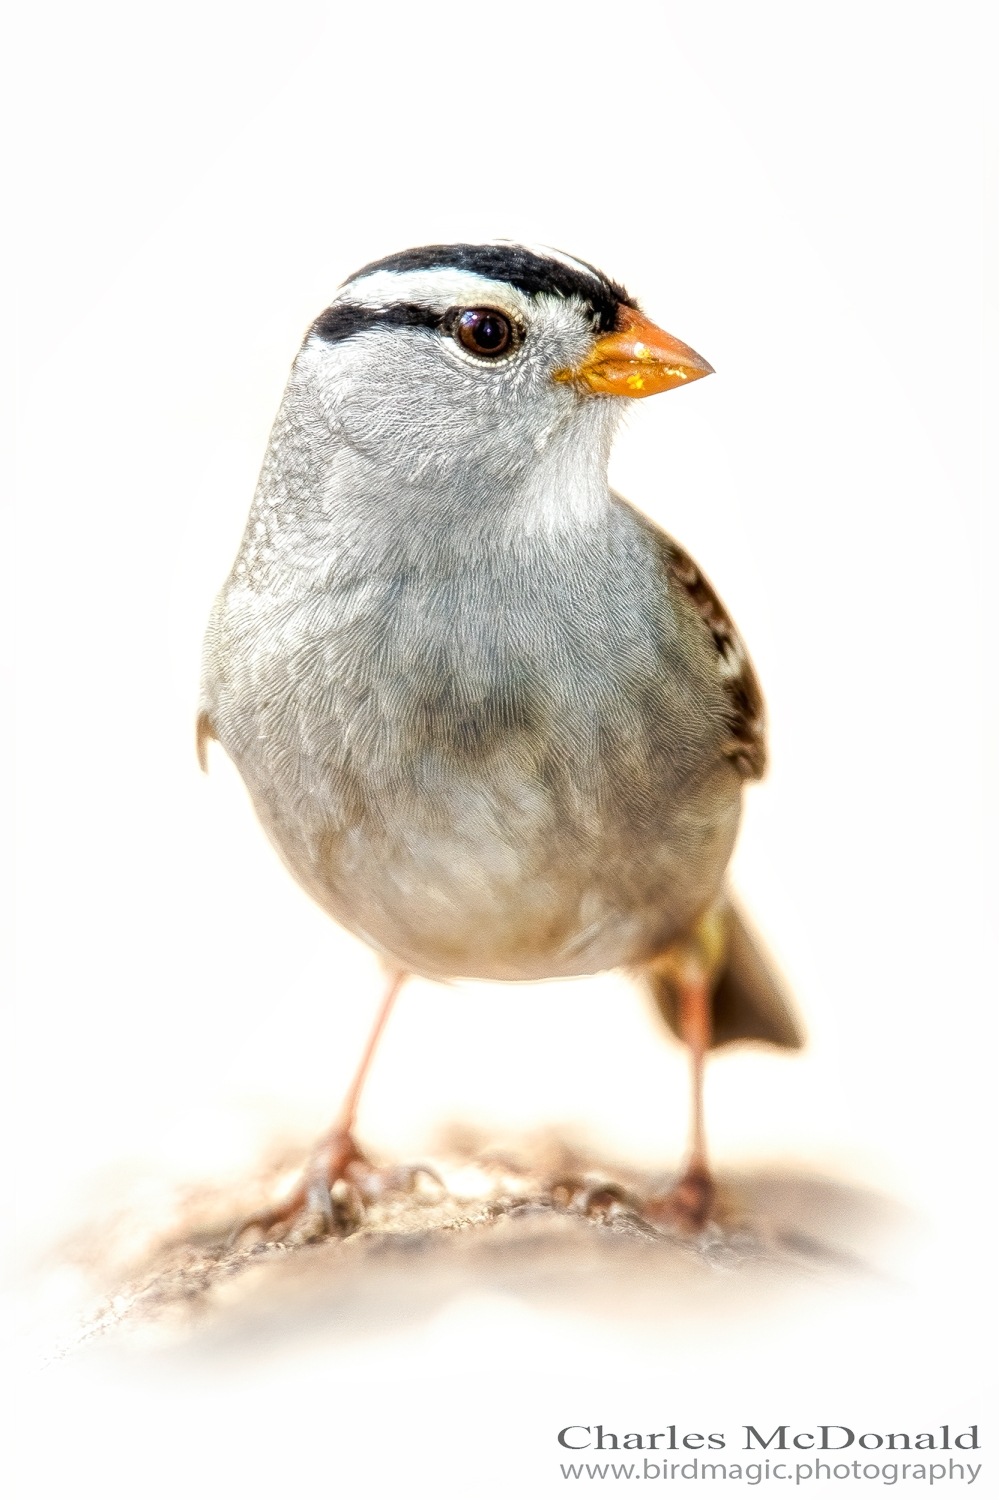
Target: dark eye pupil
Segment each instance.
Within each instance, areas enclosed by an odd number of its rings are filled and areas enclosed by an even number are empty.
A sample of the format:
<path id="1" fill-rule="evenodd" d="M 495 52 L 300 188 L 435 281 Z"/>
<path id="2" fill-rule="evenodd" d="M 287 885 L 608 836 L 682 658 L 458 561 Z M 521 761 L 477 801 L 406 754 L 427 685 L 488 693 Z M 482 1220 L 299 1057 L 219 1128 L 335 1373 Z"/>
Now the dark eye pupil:
<path id="1" fill-rule="evenodd" d="M 460 314 L 456 330 L 459 340 L 466 348 L 479 355 L 497 355 L 505 351 L 510 344 L 512 333 L 510 324 L 506 317 L 492 309 L 468 309 Z"/>

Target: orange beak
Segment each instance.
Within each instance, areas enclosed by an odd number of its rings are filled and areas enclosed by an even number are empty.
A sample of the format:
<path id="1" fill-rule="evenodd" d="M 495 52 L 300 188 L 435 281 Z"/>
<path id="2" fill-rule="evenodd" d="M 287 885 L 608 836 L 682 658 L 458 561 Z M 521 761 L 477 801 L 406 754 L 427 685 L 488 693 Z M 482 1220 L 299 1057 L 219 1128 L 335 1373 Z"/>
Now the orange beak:
<path id="1" fill-rule="evenodd" d="M 584 362 L 575 370 L 559 370 L 554 377 L 555 381 L 579 383 L 594 393 L 640 398 L 684 385 L 714 372 L 712 367 L 693 350 L 658 327 L 637 310 L 622 305 L 614 332 L 599 337 Z"/>

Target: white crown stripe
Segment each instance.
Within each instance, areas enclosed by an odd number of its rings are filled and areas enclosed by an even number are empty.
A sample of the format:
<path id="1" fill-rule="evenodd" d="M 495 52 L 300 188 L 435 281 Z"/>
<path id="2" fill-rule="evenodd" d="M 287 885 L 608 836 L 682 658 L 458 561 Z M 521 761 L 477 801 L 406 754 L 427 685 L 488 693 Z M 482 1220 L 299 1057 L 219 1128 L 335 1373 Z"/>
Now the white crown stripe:
<path id="1" fill-rule="evenodd" d="M 527 315 L 533 299 L 506 281 L 492 279 L 459 269 L 442 267 L 430 269 L 398 272 L 379 270 L 346 283 L 337 293 L 333 303 L 346 303 L 375 308 L 409 302 L 443 312 L 454 306 L 489 305 L 516 314 Z"/>

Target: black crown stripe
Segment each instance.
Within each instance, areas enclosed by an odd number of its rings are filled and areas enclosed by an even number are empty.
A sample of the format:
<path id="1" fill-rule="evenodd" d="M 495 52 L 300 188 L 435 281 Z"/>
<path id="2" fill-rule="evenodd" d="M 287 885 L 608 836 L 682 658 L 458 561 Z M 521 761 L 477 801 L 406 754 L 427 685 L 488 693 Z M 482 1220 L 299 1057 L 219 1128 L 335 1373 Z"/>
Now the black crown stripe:
<path id="1" fill-rule="evenodd" d="M 564 297 L 577 296 L 593 308 L 601 331 L 609 331 L 614 327 L 620 305 L 636 307 L 636 302 L 625 289 L 585 262 L 579 262 L 580 269 L 517 245 L 490 245 L 451 244 L 415 247 L 367 264 L 343 285 L 378 271 L 398 272 L 437 269 L 457 269 L 508 283 L 531 296 L 546 293 Z"/>

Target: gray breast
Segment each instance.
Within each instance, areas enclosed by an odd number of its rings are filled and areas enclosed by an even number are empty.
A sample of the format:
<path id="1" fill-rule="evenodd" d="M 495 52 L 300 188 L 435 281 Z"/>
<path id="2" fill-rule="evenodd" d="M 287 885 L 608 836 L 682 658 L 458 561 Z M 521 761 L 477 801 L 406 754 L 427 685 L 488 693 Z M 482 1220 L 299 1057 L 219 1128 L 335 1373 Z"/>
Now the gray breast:
<path id="1" fill-rule="evenodd" d="M 645 527 L 626 509 L 613 506 L 602 529 L 580 537 L 483 544 L 460 558 L 424 547 L 418 562 L 388 553 L 288 590 L 255 587 L 235 577 L 218 601 L 206 651 L 205 705 L 216 733 L 245 779 L 264 825 L 297 879 L 336 920 L 411 969 L 430 975 L 525 979 L 594 971 L 647 958 L 687 926 L 717 891 L 739 820 L 740 779 L 719 750 L 726 737 L 726 705 L 712 645 L 672 592 Z"/>

